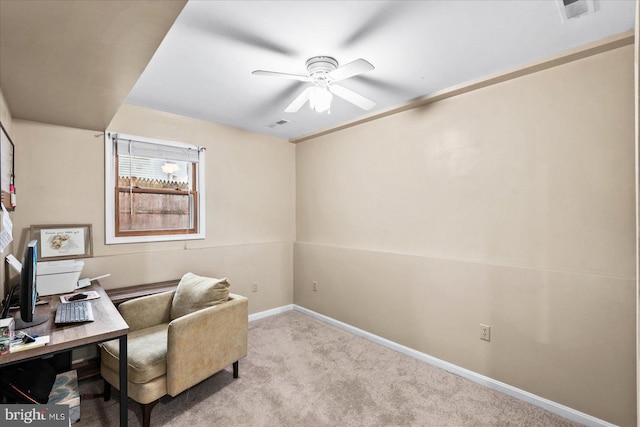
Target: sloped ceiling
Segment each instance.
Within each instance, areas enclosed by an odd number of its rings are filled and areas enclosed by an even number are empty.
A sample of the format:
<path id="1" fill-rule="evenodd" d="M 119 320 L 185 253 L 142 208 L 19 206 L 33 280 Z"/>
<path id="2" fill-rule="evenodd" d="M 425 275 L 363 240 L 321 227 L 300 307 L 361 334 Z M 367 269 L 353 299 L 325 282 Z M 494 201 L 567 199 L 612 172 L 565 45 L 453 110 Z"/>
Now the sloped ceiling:
<path id="1" fill-rule="evenodd" d="M 0 0 L 0 87 L 13 117 L 16 118 L 85 129 L 104 130 L 127 96 L 186 3 L 186 0 L 141 1 L 44 1 L 34 0 L 24 1 Z"/>

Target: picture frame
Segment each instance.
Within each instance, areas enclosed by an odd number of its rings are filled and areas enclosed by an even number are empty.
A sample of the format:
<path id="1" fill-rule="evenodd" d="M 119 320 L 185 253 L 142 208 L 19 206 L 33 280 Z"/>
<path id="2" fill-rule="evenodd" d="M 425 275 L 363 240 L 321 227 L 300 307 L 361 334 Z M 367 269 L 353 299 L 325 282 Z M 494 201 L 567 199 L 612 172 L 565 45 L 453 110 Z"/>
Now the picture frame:
<path id="1" fill-rule="evenodd" d="M 15 171 L 14 173 L 15 161 L 14 153 L 15 151 L 15 146 L 8 133 L 4 125 L 0 121 L 0 186 L 1 200 L 7 210 L 14 210 L 14 199 L 11 195 L 15 195 Z"/>
<path id="2" fill-rule="evenodd" d="M 92 236 L 92 224 L 46 224 L 44 225 L 31 225 L 30 231 L 31 239 L 38 241 L 38 259 L 44 261 L 50 261 L 93 257 Z"/>

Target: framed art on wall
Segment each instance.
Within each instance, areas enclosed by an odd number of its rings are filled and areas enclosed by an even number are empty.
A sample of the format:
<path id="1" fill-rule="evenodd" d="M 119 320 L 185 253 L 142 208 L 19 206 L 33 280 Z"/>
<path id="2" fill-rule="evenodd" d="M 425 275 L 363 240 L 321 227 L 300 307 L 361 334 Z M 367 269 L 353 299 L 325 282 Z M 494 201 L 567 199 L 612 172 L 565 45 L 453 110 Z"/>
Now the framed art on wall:
<path id="1" fill-rule="evenodd" d="M 31 225 L 31 239 L 38 240 L 38 259 L 44 261 L 48 261 L 92 257 L 92 224 L 71 224 L 69 225 Z"/>

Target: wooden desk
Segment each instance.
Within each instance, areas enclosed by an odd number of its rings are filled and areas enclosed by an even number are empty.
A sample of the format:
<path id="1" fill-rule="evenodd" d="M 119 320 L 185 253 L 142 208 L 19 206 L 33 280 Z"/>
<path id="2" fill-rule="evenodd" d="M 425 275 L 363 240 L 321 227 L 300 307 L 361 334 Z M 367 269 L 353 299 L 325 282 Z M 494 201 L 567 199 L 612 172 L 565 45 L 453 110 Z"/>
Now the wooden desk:
<path id="1" fill-rule="evenodd" d="M 23 330 L 28 334 L 49 335 L 51 341 L 47 345 L 19 352 L 0 355 L 0 366 L 11 364 L 48 355 L 64 352 L 88 345 L 119 338 L 120 352 L 120 364 L 119 368 L 120 376 L 120 427 L 127 426 L 128 407 L 127 378 L 127 340 L 128 326 L 101 286 L 95 282 L 91 286 L 82 290 L 92 290 L 98 292 L 100 298 L 87 301 L 91 303 L 95 321 L 78 324 L 58 325 L 53 324 L 57 306 L 60 302 L 59 295 L 40 297 L 50 303 L 36 306 L 36 314 L 48 318 L 48 322 Z"/>

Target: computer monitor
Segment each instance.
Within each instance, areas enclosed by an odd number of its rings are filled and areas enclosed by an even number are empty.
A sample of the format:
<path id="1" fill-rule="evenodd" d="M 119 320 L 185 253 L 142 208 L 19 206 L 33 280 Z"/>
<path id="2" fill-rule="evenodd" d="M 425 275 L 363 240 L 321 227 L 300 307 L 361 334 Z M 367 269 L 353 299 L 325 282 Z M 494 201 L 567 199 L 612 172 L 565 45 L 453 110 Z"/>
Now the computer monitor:
<path id="1" fill-rule="evenodd" d="M 20 319 L 15 319 L 15 328 L 20 329 L 45 323 L 49 318 L 35 315 L 35 309 L 37 298 L 37 285 L 36 281 L 37 277 L 37 240 L 33 240 L 28 243 L 26 248 L 22 265 L 19 295 Z"/>

